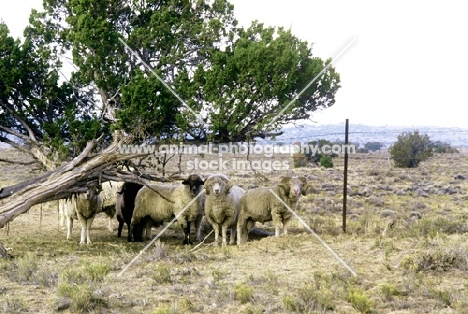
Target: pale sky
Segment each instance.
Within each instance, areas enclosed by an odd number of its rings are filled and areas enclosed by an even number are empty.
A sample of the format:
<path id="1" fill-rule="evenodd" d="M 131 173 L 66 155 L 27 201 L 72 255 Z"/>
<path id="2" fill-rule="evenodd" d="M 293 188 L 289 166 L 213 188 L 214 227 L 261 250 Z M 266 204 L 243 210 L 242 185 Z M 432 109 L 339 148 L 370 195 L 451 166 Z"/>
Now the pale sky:
<path id="1" fill-rule="evenodd" d="M 341 76 L 341 89 L 337 92 L 334 106 L 314 115 L 313 120 L 321 124 L 332 124 L 344 122 L 347 117 L 351 124 L 410 126 L 468 127 L 464 109 L 468 104 L 467 94 L 468 52 L 468 21 L 465 1 L 423 1 L 419 0 L 407 1 L 397 0 L 384 2 L 365 0 L 352 1 L 342 0 L 316 1 L 296 0 L 230 0 L 235 6 L 235 15 L 242 26 L 248 26 L 254 18 L 270 26 L 282 26 L 291 29 L 296 36 L 313 44 L 313 55 L 323 58 L 333 58 L 355 38 L 354 42 L 333 64 Z M 1 7 L 0 18 L 5 21 L 14 37 L 19 37 L 27 24 L 31 7 L 41 8 L 42 0 L 28 0 L 14 1 L 0 0 Z"/>

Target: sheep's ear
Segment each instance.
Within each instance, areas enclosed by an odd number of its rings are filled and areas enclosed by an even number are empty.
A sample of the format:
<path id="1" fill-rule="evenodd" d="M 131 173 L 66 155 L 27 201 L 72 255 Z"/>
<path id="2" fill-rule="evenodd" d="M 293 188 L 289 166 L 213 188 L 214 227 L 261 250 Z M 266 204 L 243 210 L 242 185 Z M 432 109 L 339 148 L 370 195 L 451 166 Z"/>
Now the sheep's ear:
<path id="1" fill-rule="evenodd" d="M 313 187 L 311 185 L 307 184 L 305 184 L 302 188 L 301 194 L 304 196 L 308 195 L 307 194 L 307 191 L 309 187 Z"/>
<path id="2" fill-rule="evenodd" d="M 183 183 L 181 184 L 186 185 L 190 185 L 190 181 L 189 180 L 185 180 L 181 182 Z"/>

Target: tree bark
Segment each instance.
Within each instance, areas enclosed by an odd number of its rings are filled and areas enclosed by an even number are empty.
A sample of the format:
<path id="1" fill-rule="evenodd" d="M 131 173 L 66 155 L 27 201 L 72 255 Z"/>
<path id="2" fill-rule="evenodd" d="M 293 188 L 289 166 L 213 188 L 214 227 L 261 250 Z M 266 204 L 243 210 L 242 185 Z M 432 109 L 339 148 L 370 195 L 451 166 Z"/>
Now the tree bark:
<path id="1" fill-rule="evenodd" d="M 41 203 L 68 197 L 73 193 L 86 191 L 86 182 L 94 180 L 101 180 L 106 172 L 114 179 L 119 178 L 144 184 L 146 183 L 140 177 L 132 174 L 118 173 L 116 170 L 116 163 L 133 158 L 145 156 L 145 154 L 123 154 L 119 152 L 119 142 L 114 142 L 110 145 L 102 152 L 90 157 L 91 150 L 95 147 L 97 140 L 92 140 L 81 154 L 69 163 L 59 167 L 40 176 L 10 187 L 0 188 L 0 228 L 19 215 L 28 211 L 31 206 Z M 160 181 L 171 181 L 170 179 L 158 178 L 147 176 L 147 178 Z"/>

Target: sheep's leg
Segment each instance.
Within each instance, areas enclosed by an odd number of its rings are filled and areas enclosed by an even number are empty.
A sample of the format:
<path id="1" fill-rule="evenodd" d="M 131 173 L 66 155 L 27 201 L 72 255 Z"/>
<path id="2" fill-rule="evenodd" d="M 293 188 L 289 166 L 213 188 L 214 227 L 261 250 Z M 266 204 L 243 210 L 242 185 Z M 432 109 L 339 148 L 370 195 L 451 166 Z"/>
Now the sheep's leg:
<path id="1" fill-rule="evenodd" d="M 111 232 L 113 232 L 114 228 L 113 227 L 113 218 L 111 217 L 109 217 L 109 223 L 108 230 Z"/>
<path id="2" fill-rule="evenodd" d="M 282 218 L 280 214 L 276 213 L 277 214 L 273 214 L 272 217 L 273 223 L 275 227 L 275 235 L 277 238 L 280 234 L 280 230 L 282 226 Z"/>
<path id="3" fill-rule="evenodd" d="M 195 221 L 195 227 L 197 231 L 197 239 L 200 243 L 202 240 L 202 238 L 201 234 L 203 226 L 204 216 L 202 215 L 197 215 L 197 217 Z"/>
<path id="4" fill-rule="evenodd" d="M 291 218 L 287 219 L 286 218 L 283 222 L 283 234 L 285 235 L 289 234 L 288 233 L 287 229 L 291 220 Z"/>
<path id="5" fill-rule="evenodd" d="M 85 239 L 86 241 L 86 226 L 82 226 L 81 229 L 80 244 L 84 244 L 86 243 Z"/>
<path id="6" fill-rule="evenodd" d="M 80 223 L 81 227 L 81 233 L 80 240 L 80 244 L 85 244 L 86 242 L 86 234 L 87 222 L 85 218 L 83 216 L 79 215 L 78 214 L 78 219 Z"/>
<path id="7" fill-rule="evenodd" d="M 183 244 L 186 245 L 191 245 L 192 243 L 190 239 L 190 227 L 191 223 L 187 221 L 185 229 L 184 227 L 183 229 L 184 231 L 184 239 Z"/>
<path id="8" fill-rule="evenodd" d="M 90 239 L 90 231 L 92 223 L 93 223 L 94 217 L 90 217 L 92 218 L 87 219 L 86 232 L 86 238 L 87 244 L 91 244 L 92 243 Z"/>
<path id="9" fill-rule="evenodd" d="M 128 230 L 127 240 L 128 242 L 132 242 L 132 238 L 131 229 L 130 223 L 127 223 L 127 232 Z"/>
<path id="10" fill-rule="evenodd" d="M 118 227 L 118 231 L 117 236 L 120 237 L 121 237 L 122 232 L 124 224 L 124 223 L 123 219 L 119 216 L 117 216 L 117 219 L 119 223 Z"/>
<path id="11" fill-rule="evenodd" d="M 145 224 L 145 228 L 146 240 L 151 240 L 152 238 L 152 221 L 149 219 L 148 219 Z"/>
<path id="12" fill-rule="evenodd" d="M 222 228 L 222 246 L 226 246 L 227 244 L 227 225 L 223 224 L 221 228 Z"/>
<path id="13" fill-rule="evenodd" d="M 248 238 L 248 234 L 250 230 L 254 227 L 255 223 L 256 222 L 251 219 L 248 219 L 246 225 L 245 229 L 243 230 L 245 237 L 247 243 Z"/>
<path id="14" fill-rule="evenodd" d="M 236 229 L 235 227 L 234 229 L 234 225 L 231 226 L 230 239 L 230 245 L 233 245 L 235 243 Z"/>
<path id="15" fill-rule="evenodd" d="M 239 246 L 242 242 L 242 240 L 244 233 L 244 231 L 246 227 L 247 221 L 249 219 L 246 219 L 242 216 L 244 215 L 239 215 L 238 219 L 237 228 L 237 243 Z M 246 237 L 245 242 L 247 242 L 247 234 Z"/>
<path id="16" fill-rule="evenodd" d="M 71 217 L 65 217 L 68 219 L 66 220 L 67 226 L 67 235 L 66 239 L 69 240 L 71 239 L 73 225 L 73 221 Z"/>
<path id="17" fill-rule="evenodd" d="M 132 240 L 136 242 L 139 241 L 141 241 L 140 237 L 142 237 L 140 230 L 142 230 L 141 229 L 138 224 L 139 224 L 140 220 L 136 218 L 132 218 L 129 229 L 128 230 L 128 242 L 132 242 Z M 133 240 L 132 238 L 133 236 Z"/>
<path id="18" fill-rule="evenodd" d="M 219 244 L 219 231 L 220 227 L 218 223 L 213 222 L 212 225 L 214 232 L 215 239 L 214 242 L 217 247 Z"/>

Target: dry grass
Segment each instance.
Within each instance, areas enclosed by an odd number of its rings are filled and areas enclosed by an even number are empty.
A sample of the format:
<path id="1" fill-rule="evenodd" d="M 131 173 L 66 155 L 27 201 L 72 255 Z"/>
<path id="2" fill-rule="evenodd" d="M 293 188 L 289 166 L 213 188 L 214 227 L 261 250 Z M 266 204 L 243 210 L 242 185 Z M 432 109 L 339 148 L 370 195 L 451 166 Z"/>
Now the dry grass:
<path id="1" fill-rule="evenodd" d="M 18 217 L 0 232 L 0 240 L 14 257 L 11 261 L 0 261 L 0 311 L 15 313 L 29 312 L 40 313 L 62 312 L 125 313 L 364 313 L 468 313 L 468 249 L 467 198 L 468 182 L 453 178 L 458 174 L 467 175 L 468 155 L 436 156 L 415 169 L 393 169 L 386 160 L 369 155 L 352 155 L 349 162 L 347 234 L 341 231 L 343 160 L 336 157 L 334 169 L 306 168 L 267 172 L 268 183 L 259 182 L 247 171 L 229 171 L 232 180 L 246 189 L 274 183 L 283 175 L 305 175 L 316 186 L 300 202 L 299 214 L 311 227 L 359 276 L 354 277 L 295 219 L 292 224 L 290 236 L 255 238 L 243 246 L 214 247 L 212 234 L 201 247 L 193 251 L 181 245 L 183 233 L 172 227 L 121 276 L 116 276 L 148 243 L 127 243 L 125 237 L 119 239 L 107 230 L 107 219 L 103 216 L 97 216 L 91 231 L 92 244 L 80 246 L 78 225 L 70 242 L 65 239 L 66 231 L 59 228 L 56 203 L 43 204 Z M 13 177 L 2 177 L 2 186 L 35 175 L 26 171 Z M 0 164 L 4 173 L 12 173 L 9 165 Z M 268 222 L 261 227 L 271 230 Z"/>

